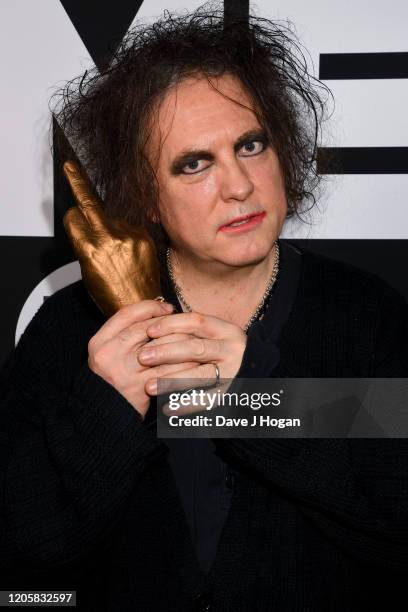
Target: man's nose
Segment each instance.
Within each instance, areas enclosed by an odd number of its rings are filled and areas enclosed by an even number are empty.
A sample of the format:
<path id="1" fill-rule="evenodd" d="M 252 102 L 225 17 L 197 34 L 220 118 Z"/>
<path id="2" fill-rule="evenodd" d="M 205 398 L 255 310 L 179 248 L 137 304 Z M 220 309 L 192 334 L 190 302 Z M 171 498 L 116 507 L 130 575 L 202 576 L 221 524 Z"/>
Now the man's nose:
<path id="1" fill-rule="evenodd" d="M 254 185 L 242 161 L 234 157 L 234 158 L 225 163 L 221 169 L 221 175 L 220 179 L 221 183 L 221 194 L 224 201 L 243 201 L 247 199 L 254 190 Z"/>

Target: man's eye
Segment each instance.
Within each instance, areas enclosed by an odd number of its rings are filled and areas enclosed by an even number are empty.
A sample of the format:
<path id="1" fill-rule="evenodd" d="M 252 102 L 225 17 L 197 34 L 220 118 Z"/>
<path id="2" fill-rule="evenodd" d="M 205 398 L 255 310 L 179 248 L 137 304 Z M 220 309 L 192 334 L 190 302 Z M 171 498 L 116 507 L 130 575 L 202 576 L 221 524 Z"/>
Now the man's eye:
<path id="1" fill-rule="evenodd" d="M 241 155 L 246 156 L 256 155 L 256 154 L 260 153 L 266 148 L 266 144 L 264 142 L 260 141 L 254 141 L 256 140 L 245 143 L 241 148 Z"/>
<path id="2" fill-rule="evenodd" d="M 183 167 L 182 172 L 185 174 L 194 174 L 199 172 L 205 169 L 210 164 L 204 160 L 194 160 L 190 162 L 189 162 Z"/>

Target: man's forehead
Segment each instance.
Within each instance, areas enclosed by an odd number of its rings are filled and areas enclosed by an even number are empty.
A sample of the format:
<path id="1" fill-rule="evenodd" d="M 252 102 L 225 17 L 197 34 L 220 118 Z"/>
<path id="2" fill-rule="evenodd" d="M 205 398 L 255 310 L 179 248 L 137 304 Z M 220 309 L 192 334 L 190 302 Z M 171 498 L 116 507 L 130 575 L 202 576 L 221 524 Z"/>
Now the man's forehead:
<path id="1" fill-rule="evenodd" d="M 158 115 L 158 127 L 160 131 L 162 144 L 165 149 L 176 147 L 180 149 L 190 145 L 203 147 L 208 145 L 219 136 L 230 133 L 232 137 L 238 136 L 240 132 L 259 126 L 250 96 L 239 81 L 233 77 L 227 75 L 210 81 L 205 78 L 191 78 L 183 80 L 167 94 L 161 105 Z"/>

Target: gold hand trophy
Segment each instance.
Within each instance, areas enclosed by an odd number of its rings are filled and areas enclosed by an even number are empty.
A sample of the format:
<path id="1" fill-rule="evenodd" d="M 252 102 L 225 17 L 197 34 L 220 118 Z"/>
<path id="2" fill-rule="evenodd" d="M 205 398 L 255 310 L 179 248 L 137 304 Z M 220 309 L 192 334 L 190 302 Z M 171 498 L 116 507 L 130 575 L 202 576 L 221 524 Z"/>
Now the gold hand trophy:
<path id="1" fill-rule="evenodd" d="M 67 160 L 62 168 L 73 193 L 77 206 L 69 208 L 64 216 L 63 223 L 81 267 L 82 279 L 91 297 L 108 318 L 123 306 L 146 299 L 165 300 L 160 294 L 160 277 L 159 264 L 154 243 L 144 228 L 129 225 L 125 220 L 107 218 L 103 211 L 100 200 L 94 193 L 88 181 L 84 176 L 75 162 Z"/>

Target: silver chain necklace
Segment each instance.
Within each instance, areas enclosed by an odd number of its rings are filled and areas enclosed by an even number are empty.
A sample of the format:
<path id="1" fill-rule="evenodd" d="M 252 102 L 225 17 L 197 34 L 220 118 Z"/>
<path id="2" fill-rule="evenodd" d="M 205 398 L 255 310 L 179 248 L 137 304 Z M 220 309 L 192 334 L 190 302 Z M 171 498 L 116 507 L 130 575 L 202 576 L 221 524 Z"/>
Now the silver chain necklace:
<path id="1" fill-rule="evenodd" d="M 275 255 L 275 259 L 272 273 L 265 290 L 256 309 L 246 324 L 243 329 L 246 334 L 251 325 L 259 316 L 271 291 L 271 290 L 275 283 L 279 269 L 279 247 L 278 242 L 274 242 Z M 187 312 L 192 312 L 192 308 L 184 298 L 180 285 L 176 282 L 171 261 L 171 248 L 167 247 L 166 259 L 167 267 L 169 276 L 174 288 L 177 297 L 179 301 L 184 307 Z"/>

